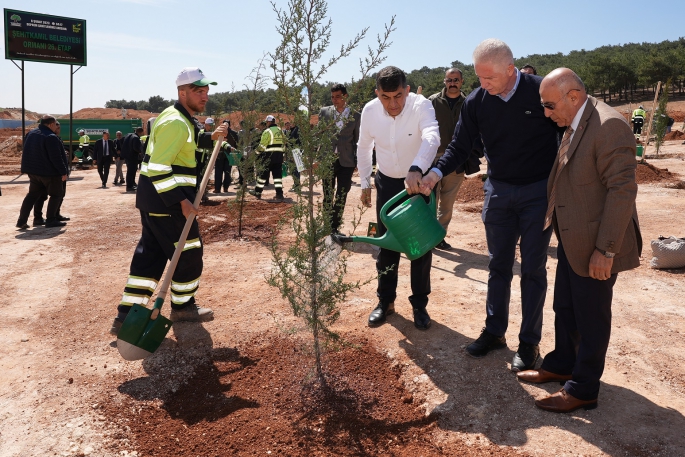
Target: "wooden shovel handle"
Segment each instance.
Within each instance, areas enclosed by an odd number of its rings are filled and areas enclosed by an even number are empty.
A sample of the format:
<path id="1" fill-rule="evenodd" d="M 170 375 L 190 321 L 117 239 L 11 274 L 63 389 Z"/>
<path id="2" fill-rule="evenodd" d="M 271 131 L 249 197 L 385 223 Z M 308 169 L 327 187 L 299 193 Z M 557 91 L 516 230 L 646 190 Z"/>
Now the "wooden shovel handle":
<path id="1" fill-rule="evenodd" d="M 161 298 L 161 304 L 166 297 L 174 272 L 184 248 L 187 237 L 195 217 L 193 216 L 187 219 L 177 245 L 157 296 L 157 299 Z M 224 136 L 219 136 L 215 145 L 206 169 L 209 172 L 206 172 L 199 188 L 193 205 L 197 210 L 204 194 L 204 191 L 209 180 L 209 175 L 214 165 L 224 139 Z"/>

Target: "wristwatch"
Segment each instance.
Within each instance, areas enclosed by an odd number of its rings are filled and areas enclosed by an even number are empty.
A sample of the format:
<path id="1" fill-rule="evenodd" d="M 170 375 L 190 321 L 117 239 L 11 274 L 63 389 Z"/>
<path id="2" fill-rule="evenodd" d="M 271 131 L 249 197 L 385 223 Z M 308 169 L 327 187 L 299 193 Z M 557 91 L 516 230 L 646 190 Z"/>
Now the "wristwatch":
<path id="1" fill-rule="evenodd" d="M 416 166 L 417 165 L 413 165 L 409 168 L 409 172 L 418 172 L 422 174 L 423 176 L 423 172 L 420 167 Z"/>
<path id="2" fill-rule="evenodd" d="M 610 252 L 597 248 L 595 249 L 607 258 L 613 258 L 615 257 L 615 253 Z"/>

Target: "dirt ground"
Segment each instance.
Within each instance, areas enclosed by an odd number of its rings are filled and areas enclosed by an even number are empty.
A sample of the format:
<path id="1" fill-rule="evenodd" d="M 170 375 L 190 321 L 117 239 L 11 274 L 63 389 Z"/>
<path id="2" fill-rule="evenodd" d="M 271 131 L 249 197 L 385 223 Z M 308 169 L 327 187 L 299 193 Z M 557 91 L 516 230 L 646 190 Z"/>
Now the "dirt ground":
<path id="1" fill-rule="evenodd" d="M 380 328 L 367 328 L 366 318 L 375 305 L 375 282 L 350 295 L 341 306 L 341 318 L 335 328 L 351 345 L 326 357 L 330 389 L 322 393 L 311 388 L 311 360 L 303 344 L 309 340 L 285 300 L 264 282 L 271 266 L 267 235 L 238 239 L 230 227 L 235 217 L 223 203 L 235 193 L 209 194 L 213 204 L 202 209 L 200 223 L 205 236 L 204 271 L 197 301 L 214 309 L 217 318 L 211 323 L 175 325 L 160 349 L 144 362 L 124 362 L 108 332 L 140 231 L 133 195 L 116 186 L 101 190 L 96 170 L 73 171 L 62 211 L 72 219 L 65 228 L 17 230 L 14 226 L 28 183 L 26 176 L 0 176 L 1 202 L 7 219 L 0 227 L 3 294 L 0 303 L 4 331 L 0 333 L 0 456 L 371 455 L 424 456 L 444 455 L 685 456 L 685 269 L 661 271 L 649 269 L 650 241 L 661 235 L 683 236 L 685 147 L 675 141 L 666 143 L 659 158 L 648 160 L 658 171 L 643 167 L 637 203 L 645 246 L 640 268 L 620 274 L 614 291 L 612 336 L 597 410 L 558 415 L 536 409 L 532 401 L 560 388 L 555 383 L 538 386 L 519 383 L 509 369 L 520 323 L 520 286 L 513 281 L 508 347 L 479 360 L 467 357 L 463 349 L 483 328 L 488 259 L 481 216 L 480 177 L 467 179 L 447 234 L 453 251 L 434 251 L 430 303 L 433 326 L 425 333 L 413 328 L 407 260 L 401 260 L 396 313 Z M 548 353 L 554 345 L 552 298 L 557 244 L 553 236 L 548 259 L 548 287 L 541 352 Z M 287 211 L 288 203 L 269 203 L 273 187 L 265 189 L 265 201 L 249 200 L 254 212 L 247 229 L 253 231 Z M 366 279 L 374 275 L 374 248 L 353 251 L 348 260 L 349 280 Z M 360 198 L 358 183 L 351 191 L 345 216 L 351 216 Z M 371 210 L 364 215 L 362 227 L 373 217 Z"/>

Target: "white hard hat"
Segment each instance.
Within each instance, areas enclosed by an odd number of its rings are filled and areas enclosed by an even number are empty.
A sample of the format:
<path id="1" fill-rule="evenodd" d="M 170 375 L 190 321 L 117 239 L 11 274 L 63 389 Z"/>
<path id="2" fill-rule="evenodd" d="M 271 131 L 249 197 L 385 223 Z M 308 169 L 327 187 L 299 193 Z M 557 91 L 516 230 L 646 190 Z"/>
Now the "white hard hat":
<path id="1" fill-rule="evenodd" d="M 203 122 L 206 124 L 214 124 L 214 122 L 213 118 L 209 117 Z"/>

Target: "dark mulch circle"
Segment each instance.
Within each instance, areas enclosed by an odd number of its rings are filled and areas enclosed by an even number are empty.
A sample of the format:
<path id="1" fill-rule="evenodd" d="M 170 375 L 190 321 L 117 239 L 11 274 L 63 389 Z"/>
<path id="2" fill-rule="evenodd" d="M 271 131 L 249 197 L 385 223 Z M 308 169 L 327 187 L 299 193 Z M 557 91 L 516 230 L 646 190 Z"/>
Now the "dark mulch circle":
<path id="1" fill-rule="evenodd" d="M 129 430 L 127 437 L 140 456 L 223 456 L 284 455 L 298 457 L 319 455 L 332 456 L 466 456 L 479 455 L 509 456 L 522 454 L 495 445 L 467 446 L 459 441 L 437 444 L 434 438 L 438 420 L 437 416 L 427 416 L 402 383 L 400 366 L 375 350 L 366 341 L 325 356 L 327 385 L 323 388 L 312 379 L 313 358 L 291 339 L 275 339 L 265 344 L 256 343 L 244 350 L 229 348 L 214 348 L 204 364 L 194 367 L 192 376 L 173 393 L 166 394 L 159 402 L 136 400 L 134 395 L 124 397 L 122 403 L 108 402 L 102 411 L 111 423 L 125 423 Z"/>

